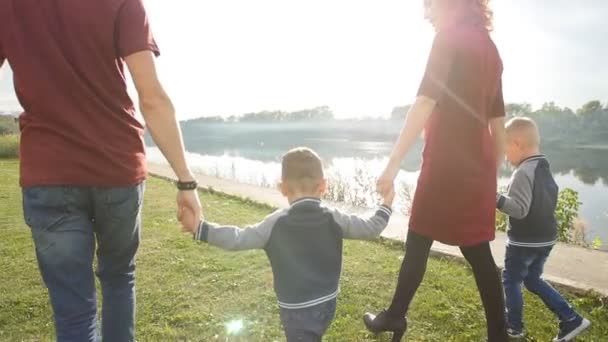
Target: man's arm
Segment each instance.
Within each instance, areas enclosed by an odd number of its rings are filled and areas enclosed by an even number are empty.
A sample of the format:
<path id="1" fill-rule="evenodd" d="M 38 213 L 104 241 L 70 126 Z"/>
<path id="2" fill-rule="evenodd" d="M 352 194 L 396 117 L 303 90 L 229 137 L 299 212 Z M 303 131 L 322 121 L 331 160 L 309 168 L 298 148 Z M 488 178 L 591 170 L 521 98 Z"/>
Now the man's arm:
<path id="1" fill-rule="evenodd" d="M 364 217 L 346 214 L 336 209 L 332 210 L 332 215 L 335 221 L 342 229 L 344 238 L 349 239 L 370 240 L 378 237 L 388 224 L 392 211 L 390 207 L 384 205 L 380 205 L 372 216 L 368 217 Z"/>
<path id="2" fill-rule="evenodd" d="M 152 52 L 148 51 L 141 51 L 133 54 L 125 58 L 129 70 L 132 76 L 137 92 L 139 99 L 140 109 L 152 137 L 165 157 L 166 157 L 177 176 L 180 181 L 193 181 L 194 177 L 187 164 L 185 156 L 185 150 L 180 129 L 172 102 L 166 93 L 157 77 L 156 69 Z"/>
<path id="3" fill-rule="evenodd" d="M 514 175 L 507 194 L 497 194 L 497 209 L 509 216 L 518 219 L 523 219 L 528 215 L 532 201 L 533 185 L 533 176 L 525 169 L 518 169 Z"/>
<path id="4" fill-rule="evenodd" d="M 141 111 L 152 136 L 157 145 L 170 164 L 180 181 L 186 182 L 195 180 L 186 162 L 184 146 L 180 130 L 172 103 L 158 80 L 153 55 L 159 56 L 159 49 L 153 37 L 148 17 L 142 0 L 124 0 L 117 14 L 115 21 L 115 44 L 117 57 L 125 60 L 137 90 Z M 179 191 L 177 196 L 178 212 L 178 218 L 185 230 L 193 232 L 200 221 L 201 213 L 201 207 L 197 192 L 193 190 L 188 191 Z"/>
<path id="5" fill-rule="evenodd" d="M 153 57 L 153 52 L 146 50 L 127 56 L 125 60 L 135 85 L 138 94 L 141 112 L 153 139 L 171 166 L 180 181 L 185 182 L 196 180 L 195 179 L 186 161 L 183 141 L 180 128 L 177 121 L 173 105 L 158 79 Z M 194 231 L 201 219 L 201 205 L 196 190 L 179 191 L 177 196 L 178 208 L 178 218 L 187 231 Z"/>
<path id="6" fill-rule="evenodd" d="M 264 219 L 262 222 L 247 227 L 243 229 L 233 226 L 223 226 L 208 222 L 202 222 L 194 235 L 194 240 L 203 241 L 215 246 L 226 250 L 235 251 L 254 249 L 261 249 L 265 247 L 272 232 L 272 230 L 278 219 L 286 213 L 285 210 L 278 210 Z"/>

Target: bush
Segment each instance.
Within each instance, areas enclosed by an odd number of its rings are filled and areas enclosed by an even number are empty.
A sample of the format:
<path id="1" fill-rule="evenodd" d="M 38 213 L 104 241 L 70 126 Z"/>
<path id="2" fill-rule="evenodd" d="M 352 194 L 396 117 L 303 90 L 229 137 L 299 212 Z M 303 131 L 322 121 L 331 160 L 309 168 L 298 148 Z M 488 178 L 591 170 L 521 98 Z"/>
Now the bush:
<path id="1" fill-rule="evenodd" d="M 14 134 L 10 134 L 8 135 L 0 135 L 0 158 L 18 158 L 19 152 L 19 136 Z"/>
<path id="2" fill-rule="evenodd" d="M 574 223 L 578 216 L 580 204 L 579 199 L 578 192 L 568 188 L 566 188 L 559 193 L 558 202 L 555 215 L 557 220 L 558 240 L 559 242 L 573 243 L 574 230 L 575 228 Z"/>
<path id="3" fill-rule="evenodd" d="M 575 223 L 578 217 L 579 209 L 580 205 L 578 192 L 568 188 L 566 188 L 559 193 L 557 207 L 555 213 L 557 222 L 558 240 L 559 242 L 580 244 L 585 246 L 585 241 L 577 241 L 575 238 Z M 508 219 L 506 215 L 498 211 L 496 218 L 496 226 L 497 230 L 505 232 L 508 227 Z"/>

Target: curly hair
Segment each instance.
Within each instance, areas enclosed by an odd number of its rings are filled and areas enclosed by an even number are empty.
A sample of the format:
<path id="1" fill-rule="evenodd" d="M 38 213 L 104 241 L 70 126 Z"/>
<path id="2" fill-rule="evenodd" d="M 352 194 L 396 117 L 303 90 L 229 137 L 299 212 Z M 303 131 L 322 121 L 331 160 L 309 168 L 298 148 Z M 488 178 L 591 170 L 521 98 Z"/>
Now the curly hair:
<path id="1" fill-rule="evenodd" d="M 485 28 L 489 32 L 493 30 L 493 12 L 490 7 L 490 0 L 460 0 L 460 3 L 465 12 L 460 20 L 481 28 Z M 430 7 L 432 2 L 438 0 L 425 0 L 424 3 L 425 7 Z M 455 4 L 454 0 L 442 0 L 450 6 Z"/>
<path id="2" fill-rule="evenodd" d="M 489 5 L 490 0 L 467 0 L 468 5 L 470 10 L 466 18 L 471 21 L 471 23 L 477 26 L 484 27 L 489 32 L 493 30 L 493 12 Z"/>

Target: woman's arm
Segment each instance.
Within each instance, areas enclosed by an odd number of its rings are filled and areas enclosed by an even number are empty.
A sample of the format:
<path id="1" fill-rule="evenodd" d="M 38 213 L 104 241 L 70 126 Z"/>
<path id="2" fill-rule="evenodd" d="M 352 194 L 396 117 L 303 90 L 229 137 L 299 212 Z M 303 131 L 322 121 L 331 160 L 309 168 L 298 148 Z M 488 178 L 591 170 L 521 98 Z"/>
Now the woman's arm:
<path id="1" fill-rule="evenodd" d="M 432 113 L 437 101 L 425 96 L 418 96 L 415 102 L 409 111 L 398 139 L 392 150 L 388 164 L 377 183 L 377 189 L 380 194 L 384 194 L 389 192 L 400 168 L 401 162 L 405 156 L 422 132 L 428 119 Z"/>
<path id="2" fill-rule="evenodd" d="M 489 127 L 490 133 L 494 139 L 495 151 L 496 160 L 497 168 L 497 172 L 499 172 L 504 159 L 505 139 L 505 121 L 504 117 L 496 117 L 489 120 Z"/>

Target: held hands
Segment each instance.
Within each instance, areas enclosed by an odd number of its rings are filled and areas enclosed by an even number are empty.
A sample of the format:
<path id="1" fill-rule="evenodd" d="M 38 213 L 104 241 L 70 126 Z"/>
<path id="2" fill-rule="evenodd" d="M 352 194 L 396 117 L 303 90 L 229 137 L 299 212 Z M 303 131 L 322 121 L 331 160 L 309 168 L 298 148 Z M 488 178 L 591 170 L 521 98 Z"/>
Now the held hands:
<path id="1" fill-rule="evenodd" d="M 388 206 L 386 207 L 392 208 L 393 201 L 395 196 L 395 193 L 394 186 L 392 186 L 387 194 L 383 195 L 383 205 Z"/>
<path id="2" fill-rule="evenodd" d="M 177 198 L 177 217 L 182 225 L 182 232 L 195 233 L 202 218 L 202 210 L 197 190 L 187 190 L 185 191 L 178 191 Z"/>
<path id="3" fill-rule="evenodd" d="M 389 163 L 378 179 L 376 185 L 376 190 L 383 198 L 387 198 L 387 196 L 391 196 L 391 203 L 394 196 L 394 181 L 396 177 L 398 171 L 398 167 L 396 168 Z M 391 191 L 393 194 L 391 195 Z"/>

